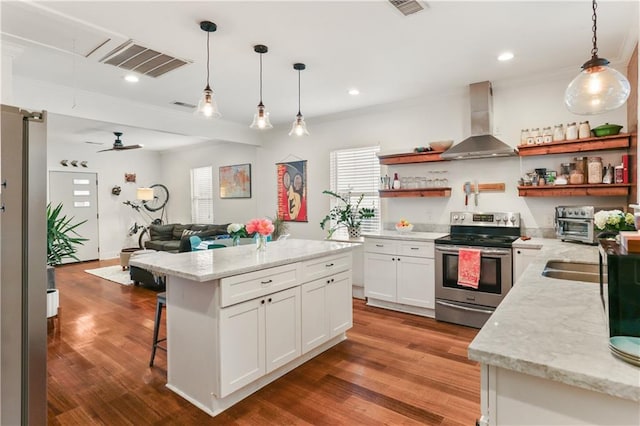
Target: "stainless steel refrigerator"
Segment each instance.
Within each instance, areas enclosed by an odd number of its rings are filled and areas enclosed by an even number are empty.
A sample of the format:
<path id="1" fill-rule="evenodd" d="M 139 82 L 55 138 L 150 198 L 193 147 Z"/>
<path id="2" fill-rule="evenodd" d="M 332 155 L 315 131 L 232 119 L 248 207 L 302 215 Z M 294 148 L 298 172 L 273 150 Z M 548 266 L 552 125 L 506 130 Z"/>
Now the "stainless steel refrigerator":
<path id="1" fill-rule="evenodd" d="M 0 394 L 0 425 L 45 425 L 47 420 L 46 390 L 47 378 L 46 370 L 47 342 L 46 294 L 46 112 L 30 112 L 19 108 L 1 105 L 0 166 Z"/>

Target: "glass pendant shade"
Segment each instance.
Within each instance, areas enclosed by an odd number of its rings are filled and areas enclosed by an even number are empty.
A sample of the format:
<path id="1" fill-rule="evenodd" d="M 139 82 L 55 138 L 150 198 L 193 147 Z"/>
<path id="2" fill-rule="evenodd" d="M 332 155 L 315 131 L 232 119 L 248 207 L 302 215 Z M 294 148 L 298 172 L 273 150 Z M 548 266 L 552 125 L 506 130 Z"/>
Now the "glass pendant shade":
<path id="1" fill-rule="evenodd" d="M 565 92 L 565 104 L 570 112 L 577 114 L 586 115 L 597 114 L 616 109 L 622 106 L 626 101 L 630 94 L 630 86 L 629 82 L 625 76 L 616 70 L 605 64 L 586 67 L 584 67 L 580 74 L 570 83 Z"/>
<path id="2" fill-rule="evenodd" d="M 298 113 L 293 123 L 291 130 L 288 135 L 291 136 L 308 136 L 309 134 L 302 114 Z"/>
<path id="3" fill-rule="evenodd" d="M 586 115 L 598 114 L 619 108 L 625 103 L 630 94 L 630 84 L 626 77 L 615 69 L 609 67 L 609 61 L 603 58 L 598 57 L 597 36 L 597 0 L 592 0 L 592 30 L 593 34 L 592 39 L 591 59 L 582 65 L 582 70 L 578 76 L 571 81 L 565 92 L 564 102 L 569 111 L 575 114 Z"/>
<path id="4" fill-rule="evenodd" d="M 199 102 L 197 108 L 196 113 L 203 116 L 207 118 L 217 118 L 221 116 L 221 114 L 218 109 L 213 93 L 209 85 L 207 85 Z"/>
<path id="5" fill-rule="evenodd" d="M 257 106 L 257 111 L 254 115 L 253 121 L 249 128 L 254 129 L 270 129 L 274 126 L 270 123 L 269 114 L 265 109 L 264 105 L 262 103 Z"/>
<path id="6" fill-rule="evenodd" d="M 145 201 L 149 201 L 154 199 L 154 192 L 153 188 L 152 188 L 140 187 L 142 188 L 137 188 L 136 197 L 136 199 Z"/>

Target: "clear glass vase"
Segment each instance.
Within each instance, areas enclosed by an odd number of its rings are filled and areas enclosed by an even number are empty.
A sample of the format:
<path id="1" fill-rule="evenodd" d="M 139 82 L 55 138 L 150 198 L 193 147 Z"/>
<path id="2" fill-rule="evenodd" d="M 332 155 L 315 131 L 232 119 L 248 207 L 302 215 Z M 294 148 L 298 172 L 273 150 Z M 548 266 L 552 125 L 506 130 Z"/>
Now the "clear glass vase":
<path id="1" fill-rule="evenodd" d="M 256 247 L 257 251 L 263 252 L 266 251 L 267 243 L 267 236 L 265 235 L 258 234 L 256 237 Z"/>
<path id="2" fill-rule="evenodd" d="M 239 246 L 240 244 L 240 238 L 239 236 L 235 236 L 233 237 L 232 238 L 232 246 Z"/>

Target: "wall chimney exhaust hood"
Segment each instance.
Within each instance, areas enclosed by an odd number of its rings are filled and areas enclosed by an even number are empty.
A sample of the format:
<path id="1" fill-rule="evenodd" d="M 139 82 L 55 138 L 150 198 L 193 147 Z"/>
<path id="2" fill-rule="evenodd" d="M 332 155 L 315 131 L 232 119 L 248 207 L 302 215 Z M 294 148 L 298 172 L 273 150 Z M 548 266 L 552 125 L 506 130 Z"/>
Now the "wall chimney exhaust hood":
<path id="1" fill-rule="evenodd" d="M 496 157 L 513 156 L 518 155 L 514 148 L 495 137 L 491 134 L 492 128 L 493 103 L 491 82 L 486 81 L 484 82 L 474 83 L 469 85 L 470 93 L 471 133 L 470 137 L 453 146 L 441 154 L 441 158 L 451 160 L 458 160 Z"/>

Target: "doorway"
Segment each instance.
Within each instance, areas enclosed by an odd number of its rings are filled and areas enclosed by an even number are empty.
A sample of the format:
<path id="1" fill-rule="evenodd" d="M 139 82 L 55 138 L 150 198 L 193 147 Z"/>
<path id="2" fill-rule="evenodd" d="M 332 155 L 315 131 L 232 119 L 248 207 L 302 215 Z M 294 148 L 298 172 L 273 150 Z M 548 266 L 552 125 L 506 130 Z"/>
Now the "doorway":
<path id="1" fill-rule="evenodd" d="M 97 174 L 86 172 L 73 172 L 49 171 L 49 201 L 53 207 L 63 203 L 62 214 L 74 218 L 73 223 L 87 221 L 75 229 L 82 238 L 88 239 L 82 245 L 78 245 L 76 256 L 80 261 L 94 260 L 99 259 L 98 207 L 97 202 Z M 70 263 L 75 262 L 73 258 L 65 258 L 62 263 Z"/>

